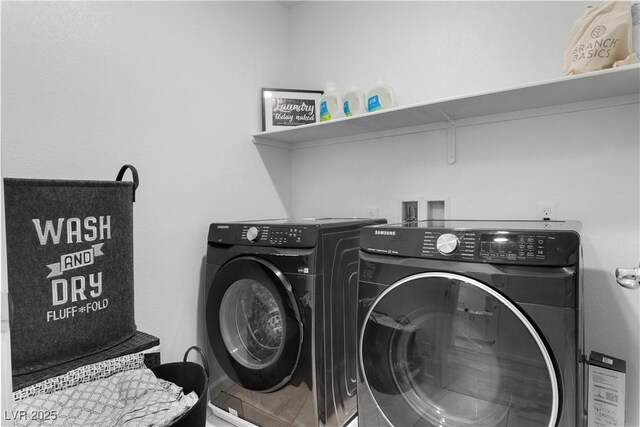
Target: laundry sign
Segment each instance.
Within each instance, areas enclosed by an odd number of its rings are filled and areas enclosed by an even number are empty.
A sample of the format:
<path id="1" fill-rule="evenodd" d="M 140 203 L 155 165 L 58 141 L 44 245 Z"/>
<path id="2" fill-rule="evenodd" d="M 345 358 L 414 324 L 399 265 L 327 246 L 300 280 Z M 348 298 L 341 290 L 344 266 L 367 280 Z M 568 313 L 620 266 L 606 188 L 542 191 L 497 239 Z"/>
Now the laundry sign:
<path id="1" fill-rule="evenodd" d="M 262 88 L 262 95 L 263 131 L 271 131 L 290 128 L 296 126 L 312 124 L 317 122 L 319 118 L 319 102 L 323 91 L 309 90 L 288 89 Z"/>
<path id="2" fill-rule="evenodd" d="M 272 105 L 272 117 L 274 126 L 296 126 L 305 124 L 316 123 L 316 107 L 314 99 L 302 99 L 274 98 Z"/>
<path id="3" fill-rule="evenodd" d="M 133 278 L 133 220 L 132 193 L 137 182 L 42 180 L 5 178 L 4 182 L 8 285 L 12 309 L 10 319 L 13 374 L 17 375 L 35 371 L 104 350 L 129 338 L 135 333 Z"/>

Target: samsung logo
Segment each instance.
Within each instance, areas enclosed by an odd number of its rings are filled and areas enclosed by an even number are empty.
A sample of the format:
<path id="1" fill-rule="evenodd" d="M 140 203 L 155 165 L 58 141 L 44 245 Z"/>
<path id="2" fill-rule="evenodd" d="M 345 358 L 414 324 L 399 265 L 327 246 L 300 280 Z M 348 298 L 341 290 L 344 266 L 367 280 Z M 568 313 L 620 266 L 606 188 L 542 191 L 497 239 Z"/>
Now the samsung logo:
<path id="1" fill-rule="evenodd" d="M 375 233 L 375 235 L 383 235 L 394 236 L 396 233 L 396 231 L 384 230 L 376 230 Z"/>
<path id="2" fill-rule="evenodd" d="M 229 229 L 229 226 L 227 225 L 218 225 L 217 228 L 220 229 Z"/>

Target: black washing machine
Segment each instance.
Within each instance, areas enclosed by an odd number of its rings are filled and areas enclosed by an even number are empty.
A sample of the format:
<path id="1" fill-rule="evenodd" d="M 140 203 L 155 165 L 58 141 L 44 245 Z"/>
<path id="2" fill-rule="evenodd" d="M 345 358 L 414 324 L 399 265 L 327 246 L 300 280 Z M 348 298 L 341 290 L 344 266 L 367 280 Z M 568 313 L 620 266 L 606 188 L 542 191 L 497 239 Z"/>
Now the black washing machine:
<path id="1" fill-rule="evenodd" d="M 213 378 L 210 388 L 211 401 L 217 408 L 260 426 L 342 426 L 354 418 L 357 408 L 357 304 L 359 233 L 362 226 L 385 223 L 376 219 L 316 219 L 310 220 L 283 219 L 273 220 L 211 224 L 208 237 L 205 294 L 205 315 L 208 352 L 218 363 L 222 371 L 220 378 Z"/>
<path id="2" fill-rule="evenodd" d="M 358 307 L 360 376 L 358 386 L 359 421 L 366 426 L 452 426 L 495 427 L 560 426 L 571 427 L 584 425 L 584 386 L 581 249 L 578 222 L 534 221 L 419 221 L 395 225 L 365 227 L 361 234 Z"/>

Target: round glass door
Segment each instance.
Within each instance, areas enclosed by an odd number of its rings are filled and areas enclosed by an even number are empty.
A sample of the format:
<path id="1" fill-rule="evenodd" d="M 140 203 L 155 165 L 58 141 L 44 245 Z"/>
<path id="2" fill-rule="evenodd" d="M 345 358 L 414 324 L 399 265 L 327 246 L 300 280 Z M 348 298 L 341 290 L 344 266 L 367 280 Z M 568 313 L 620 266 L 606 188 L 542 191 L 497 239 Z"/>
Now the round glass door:
<path id="1" fill-rule="evenodd" d="M 232 380 L 246 388 L 259 391 L 274 391 L 286 385 L 293 375 L 300 361 L 303 338 L 303 327 L 298 307 L 291 285 L 285 276 L 274 266 L 261 258 L 247 256 L 234 259 L 223 266 L 216 272 L 207 297 L 206 308 L 206 324 L 209 343 L 220 366 Z"/>
<path id="2" fill-rule="evenodd" d="M 219 313 L 222 338 L 228 351 L 237 362 L 250 369 L 260 369 L 268 366 L 276 360 L 282 352 L 284 345 L 284 327 L 282 320 L 284 309 L 282 299 L 271 287 L 251 279 L 240 279 L 232 284 L 227 290 L 222 299 Z"/>
<path id="3" fill-rule="evenodd" d="M 556 369 L 546 342 L 526 315 L 505 296 L 485 284 L 463 276 L 446 273 L 423 273 L 408 277 L 390 286 L 375 299 L 366 315 L 360 339 L 360 360 L 365 380 L 380 410 L 392 425 L 496 427 L 554 426 L 559 415 L 560 399 Z"/>

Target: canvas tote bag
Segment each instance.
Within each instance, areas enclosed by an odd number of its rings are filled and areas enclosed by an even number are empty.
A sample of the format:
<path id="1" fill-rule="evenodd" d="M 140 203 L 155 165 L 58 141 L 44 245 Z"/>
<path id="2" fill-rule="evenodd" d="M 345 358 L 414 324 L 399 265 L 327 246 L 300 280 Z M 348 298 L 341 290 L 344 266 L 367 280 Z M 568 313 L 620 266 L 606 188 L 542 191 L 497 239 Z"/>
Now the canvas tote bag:
<path id="1" fill-rule="evenodd" d="M 597 7 L 591 6 L 587 7 L 582 15 L 576 22 L 570 32 L 564 54 L 563 72 L 565 75 L 576 74 L 637 63 L 637 56 L 633 53 L 632 37 L 631 4 L 627 1 L 610 1 Z"/>
<path id="2" fill-rule="evenodd" d="M 133 209 L 134 191 L 138 184 L 137 172 L 131 165 L 124 165 L 116 181 L 87 181 L 4 178 L 4 189 L 8 286 L 11 306 L 10 313 L 12 368 L 14 376 L 38 371 L 107 349 L 126 340 L 135 334 L 133 271 Z M 132 171 L 134 182 L 120 181 L 127 170 Z"/>

